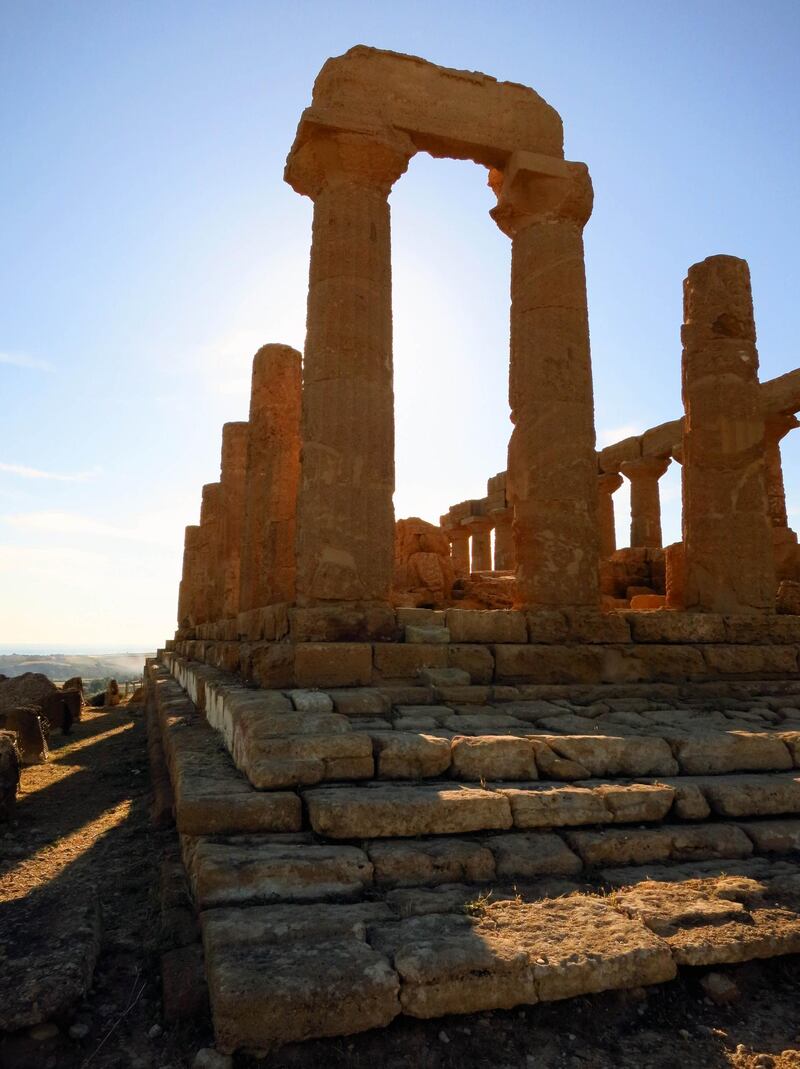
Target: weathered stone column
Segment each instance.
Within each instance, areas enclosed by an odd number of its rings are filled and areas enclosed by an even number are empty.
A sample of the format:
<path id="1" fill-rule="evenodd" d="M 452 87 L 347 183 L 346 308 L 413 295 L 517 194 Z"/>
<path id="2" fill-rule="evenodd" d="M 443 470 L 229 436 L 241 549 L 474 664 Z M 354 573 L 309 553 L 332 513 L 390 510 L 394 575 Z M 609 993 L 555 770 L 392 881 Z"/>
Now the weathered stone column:
<path id="1" fill-rule="evenodd" d="M 198 549 L 200 529 L 199 525 L 189 525 L 185 527 L 184 549 L 182 567 L 182 575 L 179 587 L 178 612 L 178 628 L 191 626 L 195 623 L 196 587 L 198 562 Z"/>
<path id="2" fill-rule="evenodd" d="M 221 586 L 221 617 L 226 618 L 235 618 L 239 611 L 241 550 L 243 522 L 245 505 L 245 480 L 249 424 L 243 421 L 224 423 L 222 438 L 221 465 L 221 499 L 220 544 Z"/>
<path id="3" fill-rule="evenodd" d="M 458 574 L 465 575 L 470 573 L 470 559 L 469 532 L 461 526 L 459 522 L 453 523 L 446 523 L 447 517 L 441 517 L 442 525 L 451 543 L 451 556 L 455 570 Z"/>
<path id="4" fill-rule="evenodd" d="M 623 480 L 621 475 L 615 472 L 600 473 L 597 480 L 598 494 L 598 513 L 600 552 L 600 557 L 604 560 L 611 556 L 616 550 L 615 514 L 614 509 L 613 494 L 622 484 Z"/>
<path id="5" fill-rule="evenodd" d="M 245 612 L 272 604 L 294 602 L 295 580 L 295 525 L 300 462 L 301 354 L 287 345 L 269 344 L 258 350 L 253 361 L 247 444 L 239 592 L 239 612 Z"/>
<path id="6" fill-rule="evenodd" d="M 582 231 L 592 209 L 592 189 L 586 165 L 520 152 L 513 154 L 504 172 L 490 171 L 490 182 L 499 199 L 492 214 L 501 229 L 512 238 L 510 375 L 509 392 L 513 430 L 508 450 L 507 499 L 514 509 L 514 536 L 517 564 L 517 597 L 520 608 L 595 608 L 599 607 L 597 491 L 593 399 Z"/>
<path id="7" fill-rule="evenodd" d="M 297 603 L 304 606 L 322 601 L 388 601 L 393 575 L 394 512 L 394 417 L 392 344 L 390 219 L 388 195 L 395 180 L 405 171 L 415 147 L 405 135 L 386 133 L 357 134 L 319 127 L 291 150 L 285 177 L 295 190 L 314 199 L 314 211 L 303 379 L 301 478 L 297 512 Z"/>
<path id="8" fill-rule="evenodd" d="M 221 508 L 221 483 L 215 482 L 203 486 L 200 519 L 198 562 L 197 600 L 196 609 L 198 618 L 197 623 L 215 622 L 221 616 L 221 571 L 219 563 L 219 523 Z"/>
<path id="9" fill-rule="evenodd" d="M 786 506 L 785 493 L 780 446 L 780 441 L 792 430 L 797 428 L 800 424 L 795 416 L 778 414 L 767 417 L 765 421 L 765 473 L 770 521 L 773 528 L 785 528 L 789 526 Z"/>
<path id="10" fill-rule="evenodd" d="M 631 513 L 630 544 L 631 548 L 662 548 L 661 510 L 658 480 L 665 473 L 671 462 L 670 457 L 642 457 L 637 459 L 623 462 L 620 467 L 621 472 L 629 479 L 631 486 Z"/>
<path id="11" fill-rule="evenodd" d="M 691 267 L 684 283 L 684 307 L 682 377 L 685 412 L 683 448 L 683 524 L 686 577 L 686 610 L 731 613 L 774 611 L 776 587 L 774 559 L 764 471 L 764 419 L 759 400 L 758 360 L 749 271 L 746 261 L 730 256 L 713 256 Z"/>
<path id="12" fill-rule="evenodd" d="M 491 533 L 493 522 L 489 517 L 481 516 L 473 516 L 463 519 L 461 523 L 471 537 L 471 572 L 492 570 Z"/>
<path id="13" fill-rule="evenodd" d="M 516 565 L 513 536 L 513 509 L 509 508 L 491 510 L 490 515 L 494 523 L 495 538 L 494 543 L 494 569 L 499 571 L 506 570 L 513 570 Z"/>

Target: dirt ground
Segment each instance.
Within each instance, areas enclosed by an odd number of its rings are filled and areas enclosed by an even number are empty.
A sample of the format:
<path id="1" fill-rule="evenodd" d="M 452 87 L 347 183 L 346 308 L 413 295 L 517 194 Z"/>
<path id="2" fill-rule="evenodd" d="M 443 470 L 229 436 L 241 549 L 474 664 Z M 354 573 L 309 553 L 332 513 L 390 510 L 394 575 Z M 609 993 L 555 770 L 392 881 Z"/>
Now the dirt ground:
<path id="1" fill-rule="evenodd" d="M 175 832 L 154 830 L 149 820 L 150 792 L 143 717 L 139 708 L 87 711 L 70 736 L 53 735 L 49 763 L 23 771 L 16 824 L 0 827 L 0 970 L 5 948 L 48 938 L 65 916 L 64 904 L 98 894 L 102 921 L 101 949 L 90 993 L 51 1024 L 0 1037 L 0 1067 L 9 1069 L 180 1069 L 191 1066 L 197 1049 L 213 1044 L 206 1018 L 165 1027 L 160 1002 L 159 873 L 162 854 L 175 847 Z M 656 989 L 617 993 L 522 1009 L 425 1022 L 402 1018 L 383 1031 L 286 1048 L 259 1062 L 242 1054 L 235 1059 L 236 1069 L 258 1066 L 273 1069 L 486 1069 L 688 1069 L 800 1069 L 800 958 L 787 958 L 722 970 L 735 980 L 740 995 L 734 1002 L 719 1007 L 708 1000 L 699 982 L 701 974 L 684 973 L 679 980 Z"/>

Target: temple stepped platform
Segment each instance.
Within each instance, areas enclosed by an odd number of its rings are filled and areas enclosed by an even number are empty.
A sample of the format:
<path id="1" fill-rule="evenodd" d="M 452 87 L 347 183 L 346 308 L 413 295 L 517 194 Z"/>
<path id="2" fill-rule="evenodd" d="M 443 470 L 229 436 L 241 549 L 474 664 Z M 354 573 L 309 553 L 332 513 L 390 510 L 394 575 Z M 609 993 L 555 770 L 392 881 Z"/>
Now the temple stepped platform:
<path id="1" fill-rule="evenodd" d="M 191 652 L 221 660 L 216 639 L 178 641 L 148 666 L 147 694 L 170 774 L 186 873 L 200 921 L 218 1049 L 267 1051 L 283 1043 L 386 1026 L 398 1013 L 425 1018 L 533 1003 L 669 981 L 681 966 L 709 966 L 800 952 L 800 681 L 796 672 L 798 621 L 776 617 L 735 644 L 718 642 L 728 654 L 696 680 L 600 683 L 497 681 L 498 650 L 518 643 L 469 644 L 472 668 L 411 663 L 402 676 L 360 685 L 258 688 L 254 681 L 188 657 Z M 661 641 L 632 643 L 631 658 L 644 648 L 681 646 L 664 640 L 665 614 L 624 620 L 630 634 L 639 626 Z M 738 628 L 736 621 L 710 618 L 707 635 Z M 792 667 L 782 672 L 772 657 L 777 649 Z"/>

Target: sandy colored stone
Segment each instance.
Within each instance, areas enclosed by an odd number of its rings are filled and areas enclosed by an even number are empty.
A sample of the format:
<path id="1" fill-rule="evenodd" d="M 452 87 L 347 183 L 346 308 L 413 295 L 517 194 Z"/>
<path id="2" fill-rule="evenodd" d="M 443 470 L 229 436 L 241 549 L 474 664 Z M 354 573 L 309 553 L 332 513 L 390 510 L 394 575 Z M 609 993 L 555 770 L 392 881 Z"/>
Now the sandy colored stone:
<path id="1" fill-rule="evenodd" d="M 349 839 L 403 837 L 430 834 L 436 835 L 508 828 L 512 823 L 509 803 L 502 795 L 476 788 L 427 785 L 390 786 L 386 783 L 363 788 L 313 788 L 303 793 L 312 829 L 319 834 L 335 839 Z"/>
<path id="2" fill-rule="evenodd" d="M 298 687 L 344 687 L 369 685 L 372 679 L 372 647 L 368 644 L 329 643 L 302 643 L 295 646 L 294 667 L 294 676 Z"/>
<path id="3" fill-rule="evenodd" d="M 589 769 L 578 762 L 562 757 L 542 738 L 532 738 L 531 741 L 535 750 L 536 762 L 542 779 L 565 780 L 584 780 L 590 777 Z"/>
<path id="4" fill-rule="evenodd" d="M 498 878 L 517 879 L 527 879 L 545 876 L 569 876 L 582 872 L 583 864 L 558 835 L 542 832 L 529 834 L 521 833 L 493 836 L 486 841 L 495 859 Z"/>
<path id="5" fill-rule="evenodd" d="M 364 852 L 349 846 L 288 845 L 252 840 L 239 843 L 218 843 L 201 838 L 193 847 L 188 869 L 196 904 L 203 910 L 213 906 L 283 902 L 347 901 L 358 897 L 372 881 L 372 866 Z"/>
<path id="6" fill-rule="evenodd" d="M 356 718 L 365 717 L 378 717 L 388 715 L 391 710 L 391 704 L 388 698 L 377 689 L 368 687 L 344 688 L 332 689 L 328 691 L 337 713 Z"/>
<path id="7" fill-rule="evenodd" d="M 301 354 L 290 346 L 271 343 L 259 349 L 253 359 L 245 481 L 245 508 L 242 527 L 239 610 L 245 611 L 278 602 L 293 602 L 295 598 L 295 522 L 300 460 L 300 425 Z"/>
<path id="8" fill-rule="evenodd" d="M 397 604 L 421 605 L 433 608 L 446 606 L 451 598 L 455 569 L 450 556 L 450 543 L 446 533 L 442 528 L 416 517 L 396 521 L 395 527 L 393 599 Z M 406 641 L 413 641 L 409 636 L 409 628 L 413 631 L 418 625 L 406 625 Z"/>
<path id="9" fill-rule="evenodd" d="M 439 643 L 416 643 L 408 644 L 376 643 L 374 649 L 374 666 L 377 675 L 386 680 L 416 680 L 423 669 L 447 667 L 447 645 Z"/>
<path id="10" fill-rule="evenodd" d="M 721 643 L 725 641 L 725 630 L 723 618 L 720 614 L 676 612 L 653 613 L 642 615 L 631 613 L 628 617 L 633 637 L 636 642 L 671 643 Z"/>
<path id="11" fill-rule="evenodd" d="M 292 690 L 288 695 L 295 709 L 300 712 L 321 713 L 333 712 L 333 702 L 330 696 L 323 691 L 307 690 Z"/>
<path id="12" fill-rule="evenodd" d="M 722 676 L 747 676 L 758 678 L 780 677 L 795 674 L 797 670 L 797 646 L 753 645 L 721 646 L 709 645 L 702 647 L 702 652 L 710 672 Z"/>
<path id="13" fill-rule="evenodd" d="M 259 790 L 270 790 L 315 784 L 327 780 L 356 780 L 372 778 L 375 771 L 370 737 L 354 732 L 325 735 L 321 734 L 286 735 L 253 740 L 245 749 L 241 767 L 254 787 Z"/>
<path id="14" fill-rule="evenodd" d="M 367 851 L 374 868 L 374 880 L 376 885 L 387 887 L 431 886 L 463 882 L 480 883 L 492 880 L 495 875 L 495 864 L 492 852 L 484 845 L 466 840 L 450 839 L 435 839 L 421 842 L 373 842 L 368 845 Z"/>
<path id="15" fill-rule="evenodd" d="M 243 1048 L 267 1051 L 284 1044 L 324 1036 L 346 1035 L 387 1025 L 400 1012 L 397 976 L 386 958 L 356 938 L 348 937 L 292 942 L 285 945 L 256 944 L 220 946 L 207 961 L 210 1000 L 217 1048 L 228 1053 Z"/>
<path id="16" fill-rule="evenodd" d="M 655 862 L 748 857 L 752 852 L 751 840 L 736 826 L 728 824 L 667 826 L 644 829 L 621 829 L 611 828 L 600 831 L 570 831 L 566 833 L 567 842 L 579 855 L 588 868 L 624 865 L 640 865 Z"/>
<path id="17" fill-rule="evenodd" d="M 789 750 L 780 738 L 764 733 L 733 731 L 702 734 L 674 739 L 673 745 L 682 774 L 697 775 L 752 771 L 779 771 L 791 769 L 794 765 Z"/>
<path id="18" fill-rule="evenodd" d="M 589 646 L 569 648 L 555 645 L 523 645 L 499 644 L 494 647 L 497 683 L 536 683 L 541 684 L 564 683 L 599 683 L 603 677 L 603 652 L 601 648 Z"/>
<path id="19" fill-rule="evenodd" d="M 612 784 L 558 786 L 542 784 L 521 785 L 497 788 L 510 799 L 515 826 L 520 828 L 561 827 L 596 824 L 660 821 L 669 810 L 674 796 L 673 788 L 658 785 L 634 784 L 629 786 Z"/>
<path id="20" fill-rule="evenodd" d="M 492 214 L 501 229 L 512 239 L 510 397 L 513 430 L 509 444 L 505 495 L 514 510 L 513 528 L 516 558 L 516 600 L 521 608 L 598 607 L 599 601 L 598 569 L 599 543 L 594 421 L 582 230 L 591 213 L 593 194 L 586 166 L 518 152 L 499 170 L 490 172 L 490 182 L 499 200 Z M 541 398 L 549 398 L 544 410 Z"/>
<path id="21" fill-rule="evenodd" d="M 468 610 L 450 608 L 446 612 L 447 627 L 453 642 L 474 643 L 525 643 L 527 639 L 527 629 L 524 613 L 507 610 Z"/>
<path id="22" fill-rule="evenodd" d="M 231 946 L 252 944 L 271 945 L 348 936 L 365 941 L 366 925 L 393 918 L 390 908 L 383 902 L 340 903 L 272 904 L 268 906 L 220 907 L 202 912 L 200 916 L 206 950 L 211 958 Z"/>
<path id="23" fill-rule="evenodd" d="M 452 744 L 452 761 L 451 774 L 454 778 L 468 781 L 491 780 L 529 780 L 538 778 L 534 749 L 528 739 L 496 735 L 455 738 Z"/>
<path id="24" fill-rule="evenodd" d="M 660 498 L 658 481 L 672 462 L 669 457 L 645 456 L 623 462 L 620 467 L 620 472 L 630 480 L 631 521 L 630 534 L 630 547 L 661 547 L 662 543 Z"/>
<path id="25" fill-rule="evenodd" d="M 489 649 L 485 645 L 471 644 L 451 644 L 447 650 L 447 665 L 467 672 L 474 684 L 484 685 L 492 683 L 494 675 L 494 659 Z"/>
<path id="26" fill-rule="evenodd" d="M 731 613 L 773 611 L 776 583 L 765 476 L 764 443 L 764 419 L 759 396 L 758 364 L 748 263 L 731 256 L 714 256 L 692 266 L 684 283 L 684 307 L 682 380 L 685 411 L 683 442 L 683 539 L 686 556 L 686 607 L 691 610 Z"/>
<path id="27" fill-rule="evenodd" d="M 794 853 L 800 850 L 800 820 L 767 820 L 765 821 L 743 823 L 739 825 L 752 841 L 758 853 Z"/>
<path id="28" fill-rule="evenodd" d="M 662 739 L 639 737 L 619 737 L 598 735 L 547 736 L 545 740 L 548 746 L 560 756 L 581 765 L 594 777 L 664 775 L 675 775 L 679 770 L 669 745 Z"/>
<path id="29" fill-rule="evenodd" d="M 377 777 L 385 780 L 402 779 L 417 779 L 440 776 L 451 766 L 451 747 L 448 740 L 424 734 L 398 731 L 385 732 L 371 732 L 371 738 L 375 753 Z"/>

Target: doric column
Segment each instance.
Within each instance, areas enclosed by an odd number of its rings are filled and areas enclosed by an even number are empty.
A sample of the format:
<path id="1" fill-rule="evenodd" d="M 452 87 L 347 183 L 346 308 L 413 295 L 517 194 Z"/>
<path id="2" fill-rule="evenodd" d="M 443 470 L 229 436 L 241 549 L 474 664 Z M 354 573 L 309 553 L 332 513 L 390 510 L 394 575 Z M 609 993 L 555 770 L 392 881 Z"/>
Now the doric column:
<path id="1" fill-rule="evenodd" d="M 295 145 L 287 163 L 286 178 L 293 188 L 315 200 L 303 375 L 302 434 L 303 445 L 297 515 L 297 602 L 303 606 L 321 601 L 388 600 L 392 582 L 394 530 L 394 427 L 389 190 L 406 168 L 415 148 L 406 135 L 350 133 L 319 127 L 304 141 Z"/>
<path id="2" fill-rule="evenodd" d="M 461 524 L 471 537 L 471 572 L 492 571 L 491 532 L 494 522 L 487 516 L 471 516 L 462 519 Z"/>
<path id="3" fill-rule="evenodd" d="M 244 612 L 271 604 L 294 601 L 295 579 L 295 523 L 300 461 L 301 354 L 287 345 L 272 344 L 261 347 L 253 361 L 248 431 L 241 551 L 239 611 Z"/>
<path id="4" fill-rule="evenodd" d="M 197 578 L 198 558 L 197 560 L 200 529 L 199 525 L 190 525 L 185 527 L 184 550 L 182 568 L 182 575 L 179 587 L 178 612 L 178 628 L 192 626 L 195 622 L 194 615 L 195 611 L 196 597 L 195 589 Z"/>
<path id="5" fill-rule="evenodd" d="M 220 603 L 221 571 L 219 563 L 219 522 L 221 507 L 221 483 L 216 482 L 203 485 L 200 518 L 197 595 L 197 623 L 214 622 L 220 618 Z"/>
<path id="6" fill-rule="evenodd" d="M 631 510 L 630 547 L 662 548 L 661 511 L 658 480 L 666 471 L 671 462 L 670 457 L 642 457 L 621 463 L 620 470 L 629 480 L 631 485 L 630 498 Z"/>
<path id="7" fill-rule="evenodd" d="M 220 531 L 221 595 L 221 614 L 223 618 L 235 618 L 239 611 L 241 550 L 245 497 L 246 464 L 249 424 L 244 421 L 224 423 L 222 438 L 221 465 L 221 508 Z"/>
<path id="8" fill-rule="evenodd" d="M 460 575 L 467 575 L 470 571 L 470 557 L 469 532 L 461 526 L 459 522 L 452 522 L 446 523 L 447 517 L 442 517 L 442 525 L 451 543 L 451 556 L 456 573 Z"/>
<path id="9" fill-rule="evenodd" d="M 780 441 L 792 430 L 800 425 L 795 415 L 769 415 L 765 421 L 765 474 L 770 521 L 773 528 L 788 528 L 788 523 L 780 447 Z"/>
<path id="10" fill-rule="evenodd" d="M 611 556 L 616 550 L 615 516 L 614 509 L 613 494 L 622 484 L 622 476 L 616 472 L 600 473 L 597 480 L 598 496 L 598 516 L 600 551 L 600 558 L 604 560 Z"/>
<path id="11" fill-rule="evenodd" d="M 732 613 L 775 611 L 776 580 L 764 471 L 764 420 L 759 398 L 758 365 L 749 271 L 746 261 L 730 256 L 713 256 L 690 268 L 684 284 L 684 306 L 682 378 L 685 411 L 683 453 L 683 522 L 686 576 L 685 602 L 687 610 Z"/>
<path id="12" fill-rule="evenodd" d="M 516 563 L 513 536 L 513 509 L 509 508 L 491 510 L 490 515 L 494 523 L 495 538 L 494 543 L 494 569 L 499 571 L 506 570 L 514 570 Z"/>
<path id="13" fill-rule="evenodd" d="M 582 230 L 592 211 L 592 187 L 585 165 L 521 152 L 513 154 L 504 172 L 490 171 L 490 181 L 499 199 L 492 214 L 501 229 L 512 238 L 510 383 L 509 392 L 513 430 L 508 450 L 507 499 L 514 509 L 513 529 L 517 563 L 517 600 L 522 608 L 595 608 L 599 605 L 596 461 L 591 370 Z"/>

